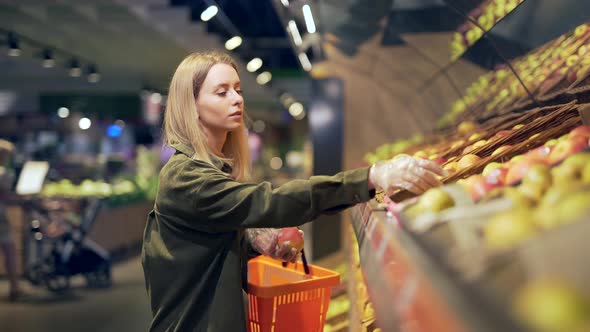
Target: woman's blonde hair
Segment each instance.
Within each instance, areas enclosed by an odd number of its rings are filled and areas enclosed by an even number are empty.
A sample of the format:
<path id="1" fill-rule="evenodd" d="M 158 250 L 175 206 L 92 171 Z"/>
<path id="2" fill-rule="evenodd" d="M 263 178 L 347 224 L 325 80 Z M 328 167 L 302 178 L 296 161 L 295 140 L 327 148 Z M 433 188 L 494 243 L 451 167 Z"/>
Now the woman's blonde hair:
<path id="1" fill-rule="evenodd" d="M 250 158 L 245 127 L 243 123 L 237 130 L 229 132 L 222 151 L 227 159 L 221 159 L 215 156 L 207 143 L 206 135 L 203 131 L 199 122 L 196 104 L 200 90 L 210 69 L 216 64 L 228 64 L 238 71 L 235 61 L 228 54 L 217 52 L 199 52 L 190 54 L 180 63 L 173 76 L 170 85 L 164 119 L 164 127 L 165 143 L 169 145 L 180 143 L 192 147 L 195 153 L 194 158 L 210 163 L 219 167 L 219 161 L 228 162 L 232 167 L 232 177 L 239 181 L 248 180 L 250 173 Z"/>

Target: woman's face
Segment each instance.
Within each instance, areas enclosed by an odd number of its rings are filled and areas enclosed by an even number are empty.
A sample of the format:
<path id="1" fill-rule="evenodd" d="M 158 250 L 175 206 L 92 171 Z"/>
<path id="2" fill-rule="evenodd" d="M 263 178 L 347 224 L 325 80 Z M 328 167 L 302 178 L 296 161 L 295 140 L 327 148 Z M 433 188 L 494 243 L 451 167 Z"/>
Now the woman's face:
<path id="1" fill-rule="evenodd" d="M 222 132 L 229 132 L 237 129 L 242 125 L 244 104 L 241 90 L 239 77 L 235 69 L 231 65 L 220 63 L 214 65 L 209 71 L 200 89 L 198 98 L 196 101 L 196 106 L 201 124 L 206 127 L 209 131 L 217 133 Z"/>

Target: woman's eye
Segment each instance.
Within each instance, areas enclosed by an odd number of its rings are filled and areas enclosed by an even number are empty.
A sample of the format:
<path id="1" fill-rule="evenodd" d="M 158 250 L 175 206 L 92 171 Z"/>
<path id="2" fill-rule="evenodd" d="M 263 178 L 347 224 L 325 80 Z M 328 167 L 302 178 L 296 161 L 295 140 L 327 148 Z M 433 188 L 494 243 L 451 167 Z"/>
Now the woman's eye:
<path id="1" fill-rule="evenodd" d="M 242 95 L 242 90 L 240 89 L 236 90 L 235 89 L 236 93 L 238 93 L 240 95 Z"/>
<path id="2" fill-rule="evenodd" d="M 217 94 L 218 96 L 222 96 L 222 97 L 226 96 L 227 92 L 223 91 L 225 92 L 218 92 Z"/>

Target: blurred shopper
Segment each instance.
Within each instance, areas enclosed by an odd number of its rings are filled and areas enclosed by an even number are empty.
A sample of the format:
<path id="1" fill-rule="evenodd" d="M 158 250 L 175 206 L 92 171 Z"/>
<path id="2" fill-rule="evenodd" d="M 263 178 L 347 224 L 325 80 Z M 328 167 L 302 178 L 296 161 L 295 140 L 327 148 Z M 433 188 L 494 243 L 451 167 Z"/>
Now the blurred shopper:
<path id="1" fill-rule="evenodd" d="M 418 194 L 440 184 L 435 175 L 443 171 L 430 161 L 404 157 L 329 176 L 315 176 L 307 180 L 294 180 L 274 189 L 269 182 L 249 183 L 250 163 L 244 121 L 245 112 L 240 81 L 235 62 L 227 55 L 219 53 L 195 53 L 184 59 L 177 69 L 171 81 L 167 102 L 164 127 L 166 143 L 177 150 L 160 172 L 158 193 L 153 211 L 149 215 L 144 235 L 142 262 L 153 315 L 150 331 L 247 331 L 242 298 L 242 283 L 245 277 L 241 272 L 247 261 L 247 248 L 258 248 L 264 254 L 285 260 L 294 260 L 298 253 L 288 245 L 277 246 L 277 228 L 301 225 L 314 220 L 320 214 L 337 212 L 370 199 L 378 188 L 390 193 L 402 187 Z M 266 227 L 275 230 L 262 231 L 253 229 Z"/>
<path id="2" fill-rule="evenodd" d="M 11 157 L 14 150 L 14 145 L 8 141 L 0 139 L 0 247 L 3 253 L 6 273 L 10 284 L 9 301 L 15 301 L 21 293 L 18 282 L 18 277 L 16 269 L 16 252 L 15 245 L 12 238 L 7 216 L 7 202 L 11 194 L 14 178 L 14 174 L 9 167 Z"/>

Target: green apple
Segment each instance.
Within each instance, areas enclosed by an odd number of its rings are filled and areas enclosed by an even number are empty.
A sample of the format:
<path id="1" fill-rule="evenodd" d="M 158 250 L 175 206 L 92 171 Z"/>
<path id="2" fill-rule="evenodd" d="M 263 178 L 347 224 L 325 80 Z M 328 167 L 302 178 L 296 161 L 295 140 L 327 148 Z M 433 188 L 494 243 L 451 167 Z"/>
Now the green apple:
<path id="1" fill-rule="evenodd" d="M 484 235 L 486 243 L 490 249 L 507 249 L 519 244 L 523 241 L 533 236 L 538 232 L 532 221 L 532 213 L 527 209 L 520 209 L 501 213 L 491 218 L 484 227 Z"/>
<path id="2" fill-rule="evenodd" d="M 440 188 L 432 188 L 425 192 L 420 198 L 418 203 L 424 211 L 437 212 L 441 211 L 448 208 L 453 207 L 455 203 L 451 196 L 444 190 Z"/>
<path id="3" fill-rule="evenodd" d="M 588 184 L 590 184 L 590 163 L 589 163 L 585 165 L 582 171 L 582 179 L 583 183 Z"/>
<path id="4" fill-rule="evenodd" d="M 558 142 L 558 140 L 556 139 L 552 139 L 548 141 L 544 144 L 544 145 L 548 147 L 550 147 L 555 146 Z"/>
<path id="5" fill-rule="evenodd" d="M 556 206 L 555 213 L 560 223 L 568 223 L 578 221 L 578 219 L 587 214 L 588 210 L 590 207 L 590 192 L 579 192 L 566 196 L 560 204 Z"/>
<path id="6" fill-rule="evenodd" d="M 536 183 L 532 182 L 533 183 L 524 183 L 519 186 L 518 186 L 517 190 L 525 196 L 529 198 L 535 202 L 539 202 L 542 198 L 546 189 L 543 184 Z"/>
<path id="7" fill-rule="evenodd" d="M 482 173 L 482 174 L 484 177 L 488 176 L 491 171 L 498 168 L 498 167 L 502 166 L 502 164 L 498 162 L 492 162 L 488 164 L 487 164 Z"/>
<path id="8" fill-rule="evenodd" d="M 531 166 L 525 174 L 522 180 L 523 185 L 536 185 L 543 188 L 543 191 L 550 187 L 552 183 L 551 169 L 547 165 L 541 164 L 536 164 Z"/>
<path id="9" fill-rule="evenodd" d="M 574 331 L 578 326 L 587 322 L 589 313 L 587 300 L 577 291 L 561 281 L 551 280 L 538 280 L 528 284 L 523 288 L 517 292 L 515 299 L 514 306 L 516 312 L 519 317 L 536 329 L 540 331 L 554 332 L 561 331 Z"/>

